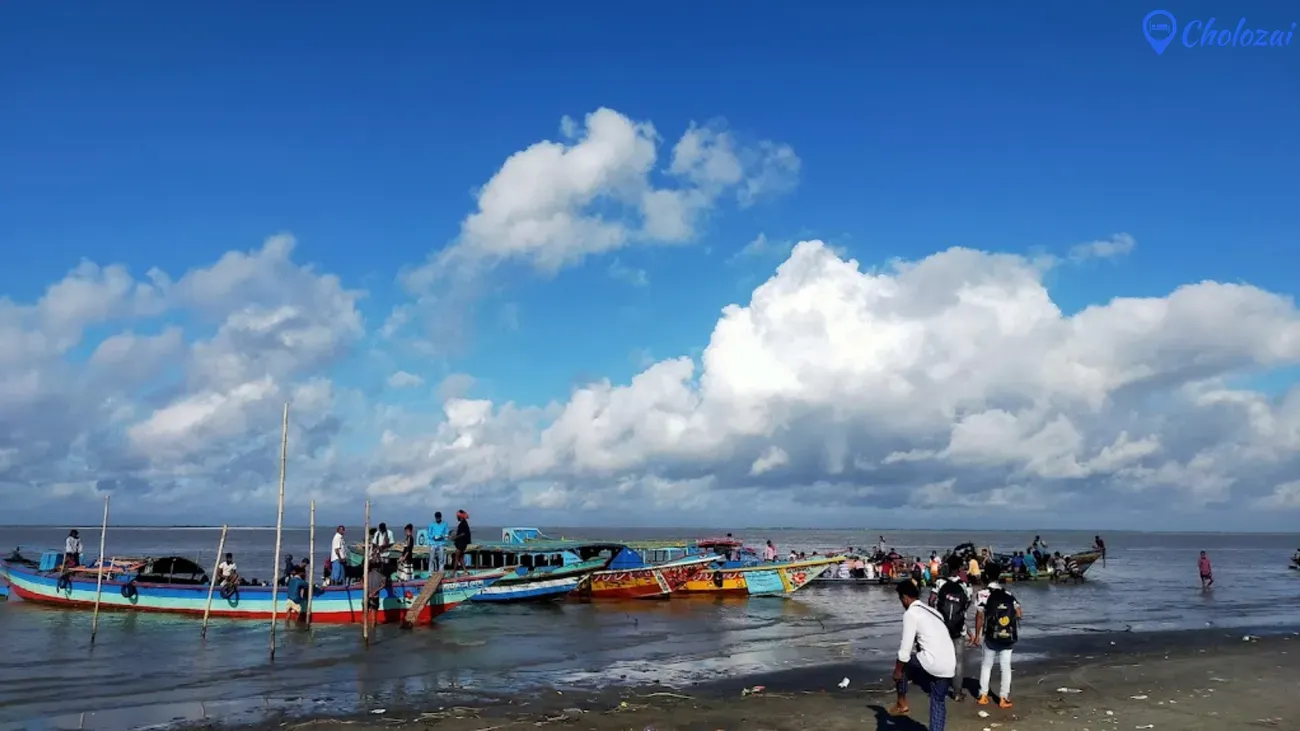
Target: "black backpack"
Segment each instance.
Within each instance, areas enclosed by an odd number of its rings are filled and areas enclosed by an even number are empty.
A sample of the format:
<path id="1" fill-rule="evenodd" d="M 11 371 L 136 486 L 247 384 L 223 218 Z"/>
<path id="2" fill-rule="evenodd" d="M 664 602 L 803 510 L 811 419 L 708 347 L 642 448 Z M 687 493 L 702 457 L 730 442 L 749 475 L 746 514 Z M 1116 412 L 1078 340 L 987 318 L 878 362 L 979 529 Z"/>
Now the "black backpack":
<path id="1" fill-rule="evenodd" d="M 969 600 L 963 587 L 955 580 L 949 580 L 939 589 L 936 608 L 948 629 L 951 638 L 956 639 L 962 635 L 965 623 L 965 617 L 969 604 Z"/>
<path id="2" fill-rule="evenodd" d="M 991 592 L 986 601 L 984 610 L 985 622 L 984 634 L 987 639 L 1004 646 L 1010 646 L 1018 640 L 1018 619 L 1016 615 L 1015 602 L 1014 598 L 1004 590 L 999 589 Z"/>

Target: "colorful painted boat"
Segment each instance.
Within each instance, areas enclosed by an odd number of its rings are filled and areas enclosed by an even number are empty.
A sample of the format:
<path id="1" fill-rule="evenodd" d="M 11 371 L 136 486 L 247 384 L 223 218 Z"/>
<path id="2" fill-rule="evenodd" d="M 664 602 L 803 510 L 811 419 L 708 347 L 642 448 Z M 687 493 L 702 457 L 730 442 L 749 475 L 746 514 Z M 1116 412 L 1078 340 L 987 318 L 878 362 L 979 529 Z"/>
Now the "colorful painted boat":
<path id="1" fill-rule="evenodd" d="M 9 596 L 9 587 L 6 581 L 0 579 L 0 600 L 5 599 Z"/>
<path id="2" fill-rule="evenodd" d="M 105 568 L 100 604 L 103 609 L 146 611 L 203 616 L 208 601 L 209 583 L 203 568 L 183 557 L 167 557 L 134 563 L 110 562 Z M 44 570 L 34 561 L 12 557 L 0 562 L 14 595 L 25 601 L 83 609 L 95 606 L 99 566 L 81 567 L 65 574 L 58 568 Z M 505 568 L 458 577 L 445 577 L 417 621 L 426 622 L 457 607 L 516 569 Z M 363 613 L 363 591 L 361 583 L 344 586 L 317 587 L 312 598 L 312 621 L 319 623 L 347 623 L 360 621 Z M 225 597 L 220 589 L 212 595 L 211 616 L 240 619 L 269 619 L 272 614 L 272 586 L 244 585 Z M 408 606 L 424 586 L 424 580 L 397 582 L 379 591 L 378 623 L 400 623 Z M 277 593 L 278 615 L 286 612 L 286 591 L 282 586 Z"/>
<path id="3" fill-rule="evenodd" d="M 625 547 L 615 557 L 608 569 L 592 573 L 579 589 L 578 595 L 592 599 L 633 599 L 664 598 L 681 589 L 703 569 L 719 559 L 715 555 L 689 556 L 655 564 L 646 564 L 634 550 Z"/>
<path id="4" fill-rule="evenodd" d="M 544 536 L 536 528 L 505 528 L 502 542 L 470 544 L 465 553 L 465 566 L 471 570 L 486 570 L 508 566 L 520 566 L 520 573 L 507 576 L 473 598 L 474 602 L 499 603 L 541 602 L 562 599 L 578 588 L 585 577 L 607 566 L 623 545 L 604 542 L 553 540 Z M 431 552 L 426 540 L 417 540 L 411 568 L 411 578 L 427 578 L 431 571 Z M 350 563 L 360 559 L 364 546 L 354 546 L 350 558 Z M 385 552 L 384 558 L 396 562 L 401 550 L 396 548 Z M 451 551 L 445 553 L 444 575 L 450 575 Z"/>
<path id="5" fill-rule="evenodd" d="M 805 586 L 831 566 L 844 561 L 843 557 L 828 556 L 819 558 L 736 567 L 721 567 L 699 571 L 681 589 L 681 593 L 721 593 L 759 595 L 789 594 Z"/>

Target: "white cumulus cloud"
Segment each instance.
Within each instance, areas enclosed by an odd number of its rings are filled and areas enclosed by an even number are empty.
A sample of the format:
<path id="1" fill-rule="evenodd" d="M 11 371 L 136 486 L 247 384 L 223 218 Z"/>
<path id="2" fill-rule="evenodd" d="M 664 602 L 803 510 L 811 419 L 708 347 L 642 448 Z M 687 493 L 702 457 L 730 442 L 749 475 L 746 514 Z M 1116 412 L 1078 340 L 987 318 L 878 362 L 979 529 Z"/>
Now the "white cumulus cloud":
<path id="1" fill-rule="evenodd" d="M 679 357 L 653 363 L 624 386 L 602 381 L 577 389 L 567 403 L 531 413 L 509 404 L 451 401 L 439 432 L 412 440 L 424 445 L 421 482 L 431 486 L 529 484 L 538 504 L 583 506 L 616 488 L 624 502 L 660 495 L 665 486 L 710 481 L 705 495 L 719 507 L 743 502 L 761 511 L 910 507 L 953 510 L 1082 511 L 1102 515 L 1107 504 L 1166 516 L 1259 499 L 1272 506 L 1291 501 L 1291 486 L 1268 492 L 1300 464 L 1300 390 L 1274 398 L 1233 384 L 1240 378 L 1300 362 L 1300 315 L 1291 299 L 1243 284 L 1187 284 L 1162 297 L 1118 298 L 1067 315 L 1051 300 L 1042 260 L 958 248 L 869 272 L 817 241 L 805 241 L 744 304 L 726 307 L 699 362 Z"/>

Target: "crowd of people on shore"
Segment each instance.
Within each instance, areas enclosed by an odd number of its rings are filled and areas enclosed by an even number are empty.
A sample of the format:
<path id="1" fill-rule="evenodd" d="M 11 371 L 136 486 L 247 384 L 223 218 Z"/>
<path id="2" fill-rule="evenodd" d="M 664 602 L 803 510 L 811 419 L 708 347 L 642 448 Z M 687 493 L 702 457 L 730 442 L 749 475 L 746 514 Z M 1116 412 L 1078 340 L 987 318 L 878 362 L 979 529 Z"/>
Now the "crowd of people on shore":
<path id="1" fill-rule="evenodd" d="M 896 702 L 890 713 L 902 715 L 909 713 L 908 692 L 910 684 L 920 685 L 930 695 L 930 731 L 943 731 L 946 720 L 946 704 L 949 698 L 961 703 L 966 697 L 964 659 L 967 649 L 982 649 L 976 696 L 976 704 L 988 705 L 996 698 L 997 706 L 1011 709 L 1012 651 L 1018 639 L 1023 610 L 1017 598 L 997 581 L 995 573 L 988 582 L 981 579 L 989 574 L 986 566 L 971 558 L 969 563 L 958 561 L 941 562 L 938 576 L 929 588 L 927 601 L 921 601 L 923 583 L 914 576 L 897 584 L 897 592 L 904 610 L 902 636 L 893 675 L 896 686 Z M 995 696 L 990 696 L 990 684 L 995 663 L 999 670 L 999 693 Z M 968 617 L 973 607 L 974 619 L 968 629 Z"/>

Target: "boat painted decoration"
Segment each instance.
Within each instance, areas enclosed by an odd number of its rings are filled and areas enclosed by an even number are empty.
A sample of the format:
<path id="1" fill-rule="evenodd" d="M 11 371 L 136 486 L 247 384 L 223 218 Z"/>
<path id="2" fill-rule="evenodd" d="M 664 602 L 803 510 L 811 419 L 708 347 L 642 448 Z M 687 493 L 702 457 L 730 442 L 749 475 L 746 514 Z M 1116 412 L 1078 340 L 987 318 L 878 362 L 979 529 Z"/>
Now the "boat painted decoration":
<path id="1" fill-rule="evenodd" d="M 106 565 L 100 603 L 102 609 L 145 611 L 202 616 L 208 603 L 209 585 L 199 566 L 179 556 L 147 560 L 141 567 L 123 572 Z M 20 562 L 11 558 L 0 563 L 10 583 L 12 593 L 25 601 L 83 609 L 95 606 L 99 566 L 91 566 L 69 572 L 43 571 L 31 561 Z M 424 623 L 457 607 L 493 585 L 514 569 L 503 569 L 445 578 L 417 620 Z M 312 621 L 318 623 L 348 623 L 361 621 L 364 607 L 362 584 L 317 587 L 312 597 Z M 244 619 L 270 619 L 273 609 L 271 585 L 241 585 L 232 593 L 219 588 L 212 594 L 211 616 Z M 424 586 L 424 580 L 396 582 L 379 590 L 379 609 L 374 620 L 380 623 L 401 623 L 408 607 Z M 286 590 L 283 586 L 276 593 L 276 615 L 284 615 L 288 610 Z M 194 569 L 192 575 L 158 569 Z"/>
<path id="2" fill-rule="evenodd" d="M 508 575 L 471 600 L 476 602 L 503 603 L 551 601 L 561 599 L 577 589 L 588 574 L 606 567 L 623 546 L 617 543 L 550 539 L 535 528 L 504 528 L 502 541 L 471 544 L 465 551 L 465 566 L 471 570 L 485 570 L 519 565 L 520 573 Z M 407 578 L 427 578 L 431 571 L 432 550 L 417 540 Z M 392 548 L 384 553 L 384 558 L 397 566 L 401 548 Z M 452 551 L 444 551 L 444 576 L 451 576 Z M 353 547 L 350 561 L 357 561 L 365 549 L 361 544 Z"/>
<path id="3" fill-rule="evenodd" d="M 717 560 L 717 556 L 689 556 L 657 564 L 645 564 L 636 552 L 629 548 L 621 550 L 606 570 L 593 572 L 579 590 L 579 595 L 592 599 L 635 599 L 664 598 L 681 589 L 701 570 Z"/>
<path id="4" fill-rule="evenodd" d="M 813 559 L 760 564 L 751 566 L 710 568 L 699 571 L 679 590 L 683 593 L 713 593 L 758 595 L 779 595 L 792 593 L 807 585 L 831 566 L 844 561 L 843 557 L 827 556 Z"/>

